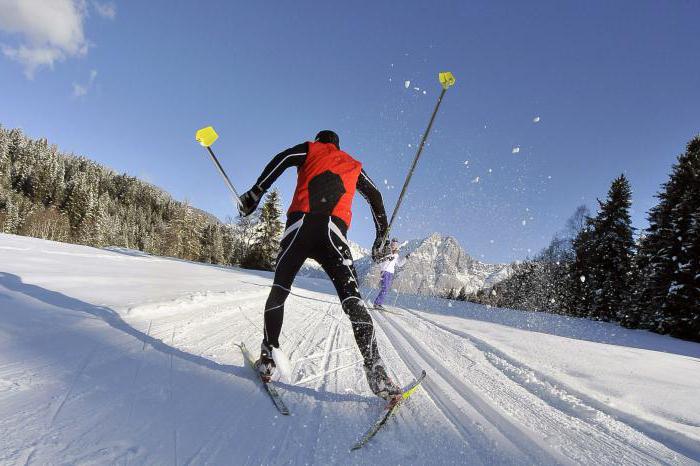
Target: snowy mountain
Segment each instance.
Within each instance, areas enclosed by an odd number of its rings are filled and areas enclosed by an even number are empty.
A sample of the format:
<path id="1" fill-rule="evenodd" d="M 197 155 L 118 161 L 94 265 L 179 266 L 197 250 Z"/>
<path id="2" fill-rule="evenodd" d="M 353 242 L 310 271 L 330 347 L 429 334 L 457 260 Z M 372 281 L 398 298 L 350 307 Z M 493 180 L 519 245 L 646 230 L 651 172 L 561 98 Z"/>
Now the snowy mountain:
<path id="1" fill-rule="evenodd" d="M 412 294 L 435 295 L 453 289 L 457 292 L 463 287 L 470 293 L 492 285 L 508 277 L 512 270 L 512 264 L 489 264 L 475 260 L 466 253 L 455 238 L 434 233 L 425 239 L 407 241 L 402 247 L 400 253 L 402 257 L 410 254 L 405 265 L 397 270 L 392 288 L 402 293 Z M 355 264 L 362 286 L 375 287 L 379 280 L 380 267 L 372 262 L 369 250 L 351 241 L 349 241 Z M 308 260 L 303 266 L 299 275 L 316 278 L 328 278 L 315 261 Z"/>
<path id="2" fill-rule="evenodd" d="M 77 465 L 386 464 L 691 465 L 700 460 L 700 379 L 696 377 L 700 354 L 700 344 L 606 323 L 542 313 L 515 311 L 433 298 L 402 295 L 388 313 L 372 312 L 378 344 L 392 378 L 404 386 L 423 368 L 428 374 L 422 386 L 364 448 L 350 453 L 349 448 L 379 416 L 383 403 L 369 390 L 351 327 L 328 280 L 298 278 L 287 302 L 280 345 L 292 362 L 291 381 L 274 383 L 293 415 L 280 416 L 234 343 L 242 342 L 254 352 L 261 340 L 264 306 L 273 274 L 154 256 L 124 248 L 107 250 L 0 233 L 0 465 Z M 428 243 L 414 250 L 427 256 L 442 243 Z"/>
<path id="3" fill-rule="evenodd" d="M 463 286 L 469 294 L 498 282 L 508 277 L 513 267 L 509 264 L 489 264 L 475 260 L 466 253 L 455 238 L 434 233 L 425 239 L 409 241 L 399 252 L 402 257 L 410 254 L 405 265 L 398 269 L 392 287 L 401 293 L 431 295 L 441 294 L 448 290 L 453 289 L 458 292 Z M 374 286 L 379 280 L 379 266 L 372 263 L 370 256 L 356 260 L 356 266 L 365 286 Z"/>

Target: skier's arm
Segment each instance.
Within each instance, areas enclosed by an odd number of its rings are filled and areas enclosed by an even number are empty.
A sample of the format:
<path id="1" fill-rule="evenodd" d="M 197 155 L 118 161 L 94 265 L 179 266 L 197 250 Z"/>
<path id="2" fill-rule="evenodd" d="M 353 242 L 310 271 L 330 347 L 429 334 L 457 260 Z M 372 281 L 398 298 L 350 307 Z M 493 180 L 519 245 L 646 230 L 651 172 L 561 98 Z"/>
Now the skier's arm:
<path id="1" fill-rule="evenodd" d="M 253 187 L 240 197 L 240 205 L 239 210 L 242 216 L 246 216 L 255 211 L 262 196 L 285 170 L 291 166 L 301 166 L 305 161 L 308 150 L 308 143 L 304 142 L 286 150 L 276 155 L 267 165 Z"/>
<path id="2" fill-rule="evenodd" d="M 308 143 L 304 142 L 286 150 L 278 154 L 269 162 L 256 182 L 255 186 L 262 191 L 267 191 L 280 175 L 288 168 L 292 166 L 301 166 L 304 162 L 306 158 L 308 150 Z"/>
<path id="3" fill-rule="evenodd" d="M 381 193 L 363 169 L 358 179 L 356 187 L 359 192 L 367 201 L 371 210 L 375 226 L 377 238 L 382 238 L 388 227 L 387 218 Z"/>

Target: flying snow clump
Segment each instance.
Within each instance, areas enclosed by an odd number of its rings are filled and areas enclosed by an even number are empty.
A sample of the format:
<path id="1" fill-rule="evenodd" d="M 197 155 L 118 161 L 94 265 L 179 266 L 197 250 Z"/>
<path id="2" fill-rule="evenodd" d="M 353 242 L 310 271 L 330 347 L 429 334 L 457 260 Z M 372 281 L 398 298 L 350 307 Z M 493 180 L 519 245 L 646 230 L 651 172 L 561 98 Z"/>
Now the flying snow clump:
<path id="1" fill-rule="evenodd" d="M 518 146 L 514 146 L 511 153 L 516 154 L 520 152 L 520 147 Z"/>
<path id="2" fill-rule="evenodd" d="M 411 84 L 410 80 L 406 80 L 404 84 L 406 89 L 408 89 L 410 86 L 410 82 Z"/>
<path id="3" fill-rule="evenodd" d="M 540 122 L 540 118 L 539 116 L 535 116 L 537 117 L 533 118 L 533 123 L 538 123 Z"/>

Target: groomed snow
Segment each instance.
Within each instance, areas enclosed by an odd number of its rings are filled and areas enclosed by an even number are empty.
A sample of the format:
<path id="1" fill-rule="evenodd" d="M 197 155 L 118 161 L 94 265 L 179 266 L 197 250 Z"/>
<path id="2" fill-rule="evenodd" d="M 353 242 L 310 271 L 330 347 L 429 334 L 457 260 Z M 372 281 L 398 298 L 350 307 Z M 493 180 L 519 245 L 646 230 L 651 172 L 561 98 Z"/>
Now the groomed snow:
<path id="1" fill-rule="evenodd" d="M 404 296 L 388 300 L 390 313 L 373 314 L 381 350 L 393 376 L 404 385 L 423 367 L 429 374 L 423 387 L 363 450 L 350 453 L 349 448 L 380 412 L 381 404 L 366 384 L 350 327 L 326 279 L 298 279 L 287 306 L 281 344 L 291 359 L 293 384 L 277 383 L 293 416 L 280 417 L 233 344 L 242 341 L 255 350 L 261 338 L 262 312 L 272 274 L 197 264 L 120 249 L 99 249 L 0 234 L 0 464 L 476 464 L 695 464 L 700 458 L 700 345 L 662 336 L 579 319 Z"/>

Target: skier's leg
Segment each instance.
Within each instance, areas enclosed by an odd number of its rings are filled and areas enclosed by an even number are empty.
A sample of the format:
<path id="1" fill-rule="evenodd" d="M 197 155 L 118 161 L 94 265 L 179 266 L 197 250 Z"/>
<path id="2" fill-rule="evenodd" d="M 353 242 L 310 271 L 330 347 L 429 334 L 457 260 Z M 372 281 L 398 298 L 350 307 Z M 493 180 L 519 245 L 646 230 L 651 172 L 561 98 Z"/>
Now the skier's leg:
<path id="1" fill-rule="evenodd" d="M 304 216 L 298 219 L 292 218 L 287 222 L 287 227 L 283 235 L 277 260 L 273 284 L 265 305 L 264 320 L 264 336 L 263 343 L 271 350 L 273 346 L 279 348 L 279 337 L 282 326 L 284 314 L 284 305 L 295 277 L 307 257 L 307 248 L 303 228 Z"/>
<path id="2" fill-rule="evenodd" d="M 351 253 L 342 231 L 330 221 L 327 226 L 323 224 L 323 230 L 317 232 L 325 237 L 318 238 L 312 257 L 319 263 L 330 278 L 340 299 L 343 310 L 350 319 L 355 339 L 365 361 L 365 365 L 371 365 L 379 356 L 377 349 L 372 320 L 362 300 L 360 295 L 356 272 L 353 265 Z"/>
<path id="3" fill-rule="evenodd" d="M 379 293 L 374 301 L 375 306 L 379 305 L 379 306 L 383 305 L 384 300 L 389 288 L 390 288 L 392 279 L 392 274 L 388 272 L 382 272 L 381 275 L 380 289 Z"/>
<path id="4" fill-rule="evenodd" d="M 390 380 L 386 373 L 377 345 L 373 322 L 361 298 L 356 272 L 352 263 L 352 257 L 343 232 L 331 221 L 328 225 L 327 236 L 314 250 L 313 258 L 318 261 L 330 278 L 335 287 L 341 302 L 342 308 L 350 320 L 355 339 L 364 360 L 365 371 L 371 388 L 379 396 L 388 397 L 400 392 L 399 388 Z"/>

